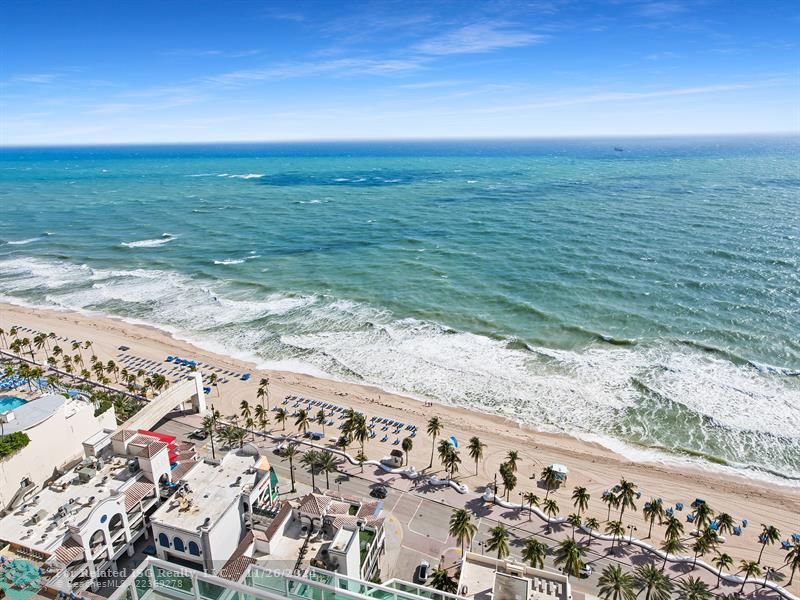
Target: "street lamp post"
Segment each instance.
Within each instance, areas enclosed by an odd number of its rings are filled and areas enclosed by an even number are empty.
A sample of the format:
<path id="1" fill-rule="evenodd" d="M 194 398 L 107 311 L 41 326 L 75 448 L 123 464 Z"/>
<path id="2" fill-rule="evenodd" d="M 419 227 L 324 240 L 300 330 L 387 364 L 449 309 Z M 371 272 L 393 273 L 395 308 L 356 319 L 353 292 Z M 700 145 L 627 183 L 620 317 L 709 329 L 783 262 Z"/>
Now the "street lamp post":
<path id="1" fill-rule="evenodd" d="M 633 532 L 637 531 L 637 527 L 633 525 L 628 525 L 627 527 L 629 530 L 629 546 L 632 542 Z"/>

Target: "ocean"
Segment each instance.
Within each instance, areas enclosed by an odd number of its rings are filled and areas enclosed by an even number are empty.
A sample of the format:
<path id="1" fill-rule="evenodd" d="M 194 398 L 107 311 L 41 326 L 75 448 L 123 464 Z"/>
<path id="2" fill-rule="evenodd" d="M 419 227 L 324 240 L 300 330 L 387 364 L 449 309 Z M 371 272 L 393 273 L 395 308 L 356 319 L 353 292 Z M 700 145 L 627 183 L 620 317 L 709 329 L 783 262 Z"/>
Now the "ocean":
<path id="1" fill-rule="evenodd" d="M 722 463 L 750 475 L 800 483 L 800 137 L 768 137 L 212 145 L 0 149 L 0 301 L 110 314 L 155 325 L 203 346 L 274 367 L 375 384 L 386 389 L 502 415 L 543 430 L 568 432 L 631 453 L 694 460 L 714 468 Z"/>

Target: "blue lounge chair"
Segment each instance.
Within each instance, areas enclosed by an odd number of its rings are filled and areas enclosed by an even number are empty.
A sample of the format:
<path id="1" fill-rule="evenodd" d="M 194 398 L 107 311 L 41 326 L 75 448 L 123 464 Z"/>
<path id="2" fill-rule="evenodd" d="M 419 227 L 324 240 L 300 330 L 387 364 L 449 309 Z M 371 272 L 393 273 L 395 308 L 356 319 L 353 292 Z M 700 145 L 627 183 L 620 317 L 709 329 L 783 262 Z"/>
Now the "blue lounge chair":
<path id="1" fill-rule="evenodd" d="M 676 502 L 675 509 L 678 511 L 682 511 L 684 507 L 684 504 L 680 502 L 678 502 L 677 504 Z"/>

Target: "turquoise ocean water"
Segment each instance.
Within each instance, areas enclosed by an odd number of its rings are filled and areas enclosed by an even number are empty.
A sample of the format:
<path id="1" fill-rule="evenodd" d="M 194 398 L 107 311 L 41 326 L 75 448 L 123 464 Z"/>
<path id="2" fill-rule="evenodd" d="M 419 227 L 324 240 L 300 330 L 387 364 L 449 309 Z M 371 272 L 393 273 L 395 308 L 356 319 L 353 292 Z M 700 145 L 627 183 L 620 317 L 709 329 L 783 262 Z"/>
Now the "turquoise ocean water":
<path id="1" fill-rule="evenodd" d="M 272 366 L 329 375 L 505 415 L 543 429 L 567 431 L 639 454 L 658 447 L 673 455 L 703 454 L 752 474 L 800 480 L 800 138 L 763 138 L 310 144 L 17 149 L 0 150 L 0 300 L 107 313 L 158 325 L 192 341 Z"/>

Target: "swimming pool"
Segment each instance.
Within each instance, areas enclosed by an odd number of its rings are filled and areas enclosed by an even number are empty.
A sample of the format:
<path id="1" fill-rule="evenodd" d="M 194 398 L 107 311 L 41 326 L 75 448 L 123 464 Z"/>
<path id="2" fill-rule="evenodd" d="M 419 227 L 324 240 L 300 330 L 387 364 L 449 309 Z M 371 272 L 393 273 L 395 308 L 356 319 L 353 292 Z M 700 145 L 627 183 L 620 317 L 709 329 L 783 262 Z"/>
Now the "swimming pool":
<path id="1" fill-rule="evenodd" d="M 14 410 L 18 408 L 27 402 L 21 398 L 13 396 L 0 396 L 0 414 L 2 414 Z"/>

